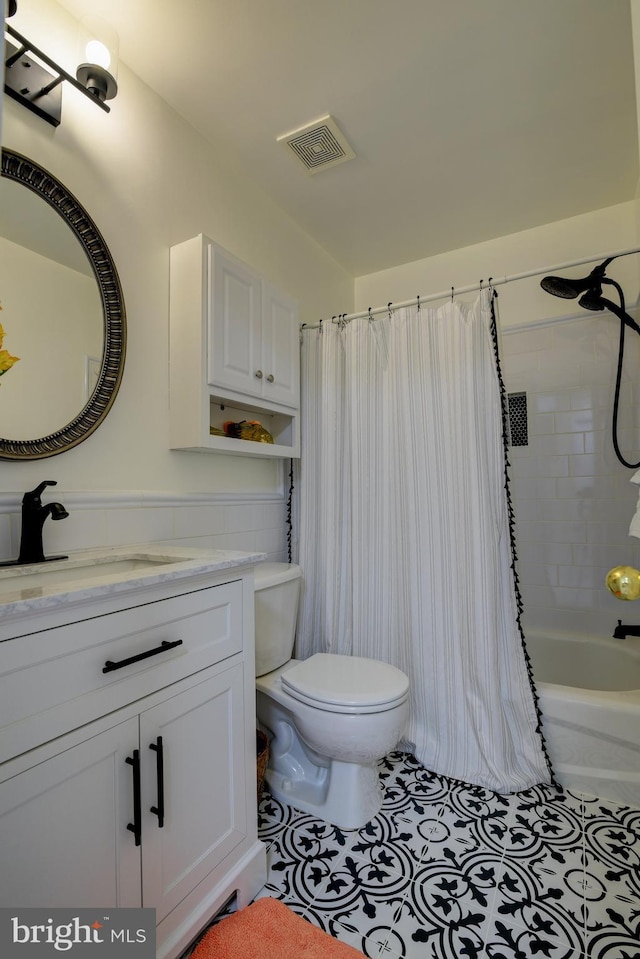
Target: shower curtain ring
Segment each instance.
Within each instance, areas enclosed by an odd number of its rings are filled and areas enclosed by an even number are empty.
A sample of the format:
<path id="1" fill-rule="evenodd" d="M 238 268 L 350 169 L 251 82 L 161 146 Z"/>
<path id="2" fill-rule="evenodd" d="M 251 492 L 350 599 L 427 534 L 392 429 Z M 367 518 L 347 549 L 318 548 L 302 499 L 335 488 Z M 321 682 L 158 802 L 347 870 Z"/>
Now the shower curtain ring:
<path id="1" fill-rule="evenodd" d="M 451 301 L 453 304 L 454 298 L 454 286 L 452 286 L 451 289 Z"/>
<path id="2" fill-rule="evenodd" d="M 369 323 L 371 323 L 373 319 L 372 309 L 370 306 L 368 309 L 368 317 Z"/>
<path id="3" fill-rule="evenodd" d="M 417 298 L 417 312 L 419 313 L 421 309 L 420 299 L 420 295 L 418 293 Z"/>
<path id="4" fill-rule="evenodd" d="M 392 311 L 391 309 L 392 305 L 392 301 L 389 301 L 388 304 L 388 318 L 391 319 L 392 317 Z"/>

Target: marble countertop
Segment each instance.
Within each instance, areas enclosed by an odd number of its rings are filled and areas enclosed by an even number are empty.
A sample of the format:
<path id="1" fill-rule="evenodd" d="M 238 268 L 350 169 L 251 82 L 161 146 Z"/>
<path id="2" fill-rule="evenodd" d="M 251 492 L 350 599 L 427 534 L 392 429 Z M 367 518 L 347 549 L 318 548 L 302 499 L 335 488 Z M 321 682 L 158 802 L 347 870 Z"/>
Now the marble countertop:
<path id="1" fill-rule="evenodd" d="M 84 602 L 107 598 L 133 588 L 147 587 L 251 565 L 266 559 L 265 553 L 212 549 L 203 549 L 166 545 L 141 544 L 137 545 L 70 552 L 67 558 L 29 565 L 0 567 L 0 617 L 5 620 L 21 615 L 55 609 L 73 602 Z"/>

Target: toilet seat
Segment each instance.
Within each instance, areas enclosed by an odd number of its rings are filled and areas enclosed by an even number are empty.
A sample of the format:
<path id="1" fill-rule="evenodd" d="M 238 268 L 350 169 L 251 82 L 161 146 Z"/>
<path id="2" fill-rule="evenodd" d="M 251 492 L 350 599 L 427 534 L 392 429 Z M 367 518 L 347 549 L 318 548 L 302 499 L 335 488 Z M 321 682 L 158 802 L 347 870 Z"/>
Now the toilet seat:
<path id="1" fill-rule="evenodd" d="M 377 713 L 392 709 L 405 702 L 408 696 L 409 683 L 406 675 L 390 664 L 366 658 L 320 653 L 296 664 L 281 675 L 281 684 L 288 694 L 299 701 L 326 711 L 345 713 Z"/>

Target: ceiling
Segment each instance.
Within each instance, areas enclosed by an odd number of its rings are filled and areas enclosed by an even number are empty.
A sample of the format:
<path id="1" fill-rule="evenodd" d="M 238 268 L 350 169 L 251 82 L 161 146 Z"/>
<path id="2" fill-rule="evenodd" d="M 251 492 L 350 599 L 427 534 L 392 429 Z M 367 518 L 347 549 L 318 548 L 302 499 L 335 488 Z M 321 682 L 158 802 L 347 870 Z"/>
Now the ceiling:
<path id="1" fill-rule="evenodd" d="M 89 13 L 101 16 L 119 31 L 120 59 L 211 142 L 222 159 L 247 173 L 351 274 L 357 276 L 632 199 L 638 182 L 638 152 L 630 0 L 318 0 L 59 0 L 78 19 Z M 277 137 L 327 114 L 332 114 L 355 152 L 356 158 L 310 176 Z"/>

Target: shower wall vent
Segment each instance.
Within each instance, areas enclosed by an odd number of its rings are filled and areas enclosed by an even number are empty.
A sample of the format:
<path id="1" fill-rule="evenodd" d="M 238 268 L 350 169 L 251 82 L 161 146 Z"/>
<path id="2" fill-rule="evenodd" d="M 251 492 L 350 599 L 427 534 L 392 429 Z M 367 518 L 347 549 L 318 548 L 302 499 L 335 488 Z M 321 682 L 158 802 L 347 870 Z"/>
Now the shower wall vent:
<path id="1" fill-rule="evenodd" d="M 507 394 L 508 408 L 509 445 L 513 447 L 518 446 L 528 446 L 528 431 L 527 398 L 526 392 L 520 392 Z"/>
<path id="2" fill-rule="evenodd" d="M 312 174 L 354 158 L 355 154 L 332 117 L 327 115 L 305 126 L 278 137 L 278 141 L 289 148 L 302 164 L 308 173 Z"/>

